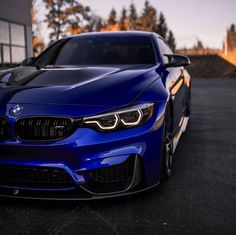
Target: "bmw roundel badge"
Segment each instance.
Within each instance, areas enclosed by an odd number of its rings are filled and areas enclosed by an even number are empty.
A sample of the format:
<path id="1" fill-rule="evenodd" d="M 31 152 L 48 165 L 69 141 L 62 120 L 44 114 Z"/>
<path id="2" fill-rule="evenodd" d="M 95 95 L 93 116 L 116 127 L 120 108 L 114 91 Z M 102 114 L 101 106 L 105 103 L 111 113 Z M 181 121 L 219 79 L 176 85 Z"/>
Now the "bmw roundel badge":
<path id="1" fill-rule="evenodd" d="M 23 111 L 23 107 L 19 105 L 16 105 L 12 107 L 10 111 L 10 114 L 14 116 L 18 115 Z"/>

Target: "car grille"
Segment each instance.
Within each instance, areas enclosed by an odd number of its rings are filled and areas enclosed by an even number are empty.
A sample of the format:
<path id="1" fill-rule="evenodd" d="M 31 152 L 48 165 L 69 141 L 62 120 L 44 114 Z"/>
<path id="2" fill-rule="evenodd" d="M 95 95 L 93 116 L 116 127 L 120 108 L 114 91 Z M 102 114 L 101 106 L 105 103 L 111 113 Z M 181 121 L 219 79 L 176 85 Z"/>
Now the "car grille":
<path id="1" fill-rule="evenodd" d="M 70 135 L 74 130 L 73 125 L 73 121 L 69 118 L 65 118 L 45 117 L 33 117 L 29 118 L 24 118 L 17 121 L 15 126 L 16 130 L 16 134 L 19 139 L 22 140 L 53 140 L 57 140 L 62 139 Z"/>
<path id="2" fill-rule="evenodd" d="M 16 165 L 0 165 L 0 184 L 3 185 L 11 186 L 28 187 L 68 187 L 73 185 L 73 181 L 72 179 L 67 172 L 62 169 L 58 168 L 40 167 L 14 166 Z"/>
<path id="3" fill-rule="evenodd" d="M 133 159 L 135 158 L 131 157 L 123 163 L 121 164 L 109 167 L 95 169 L 93 170 L 83 172 L 88 175 L 89 175 L 90 180 L 95 181 L 101 183 L 112 183 L 116 182 L 127 181 L 131 179 L 133 175 L 134 165 L 135 160 Z"/>
<path id="4" fill-rule="evenodd" d="M 8 120 L 5 118 L 0 117 L 0 140 L 6 140 L 10 138 L 10 126 Z"/>

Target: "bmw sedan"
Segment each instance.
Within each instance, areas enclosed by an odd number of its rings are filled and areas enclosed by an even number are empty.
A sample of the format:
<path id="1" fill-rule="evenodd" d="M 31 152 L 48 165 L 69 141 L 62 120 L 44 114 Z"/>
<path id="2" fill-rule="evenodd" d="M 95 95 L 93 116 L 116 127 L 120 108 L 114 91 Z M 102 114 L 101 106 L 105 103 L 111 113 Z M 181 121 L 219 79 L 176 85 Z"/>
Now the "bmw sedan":
<path id="1" fill-rule="evenodd" d="M 21 66 L 0 73 L 0 195 L 12 197 L 51 199 L 94 199 L 118 196 L 139 192 L 153 187 L 165 180 L 171 175 L 173 155 L 181 135 L 186 129 L 190 114 L 191 81 L 188 73 L 184 67 L 191 63 L 187 57 L 175 54 L 170 49 L 164 39 L 155 33 L 145 32 L 105 32 L 101 33 L 87 33 L 62 39 L 56 42 L 36 58 L 29 58 L 23 61 Z"/>

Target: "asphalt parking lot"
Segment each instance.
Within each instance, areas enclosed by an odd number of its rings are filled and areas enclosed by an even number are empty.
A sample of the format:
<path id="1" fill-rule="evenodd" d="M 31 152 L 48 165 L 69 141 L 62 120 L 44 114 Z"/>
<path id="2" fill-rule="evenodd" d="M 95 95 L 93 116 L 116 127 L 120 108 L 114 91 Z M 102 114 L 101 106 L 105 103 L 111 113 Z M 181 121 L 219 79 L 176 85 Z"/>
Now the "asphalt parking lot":
<path id="1" fill-rule="evenodd" d="M 175 156 L 173 177 L 167 182 L 159 186 L 155 190 L 132 196 L 122 198 L 88 202 L 36 201 L 5 199 L 0 199 L 0 234 L 75 234 L 82 235 L 91 234 L 95 235 L 106 234 L 133 234 L 137 235 L 164 234 L 236 234 L 236 115 L 236 80 L 207 80 L 197 79 L 193 81 L 192 98 L 192 117 L 187 130 L 180 142 Z"/>

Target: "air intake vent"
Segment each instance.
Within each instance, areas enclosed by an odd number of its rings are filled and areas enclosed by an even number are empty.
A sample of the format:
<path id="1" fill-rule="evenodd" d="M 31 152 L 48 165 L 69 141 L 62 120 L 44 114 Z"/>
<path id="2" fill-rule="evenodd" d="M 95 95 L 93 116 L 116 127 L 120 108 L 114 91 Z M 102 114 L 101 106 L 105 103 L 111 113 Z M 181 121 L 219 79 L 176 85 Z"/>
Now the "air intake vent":
<path id="1" fill-rule="evenodd" d="M 57 187 L 55 188 L 62 187 L 69 187 L 73 185 L 74 183 L 72 179 L 68 173 L 62 169 L 58 168 L 40 167 L 14 166 L 16 165 L 0 165 L 0 185 L 12 186 L 31 187 Z"/>
<path id="2" fill-rule="evenodd" d="M 0 117 L 0 140 L 6 140 L 10 138 L 10 126 L 8 120 L 5 118 Z"/>
<path id="3" fill-rule="evenodd" d="M 133 157 L 131 157 L 123 163 L 121 164 L 109 167 L 100 168 L 89 171 L 85 171 L 81 173 L 89 175 L 90 179 L 93 181 L 95 181 L 101 183 L 112 183 L 116 182 L 127 181 L 131 179 L 133 175 L 134 167 L 134 162 L 135 162 Z"/>
<path id="4" fill-rule="evenodd" d="M 17 137 L 21 140 L 35 140 L 44 141 L 42 140 L 48 141 L 57 140 L 65 138 L 71 134 L 74 130 L 73 126 L 73 122 L 71 119 L 67 118 L 45 117 L 33 117 L 29 118 L 25 118 L 21 119 L 16 122 L 16 133 Z"/>

